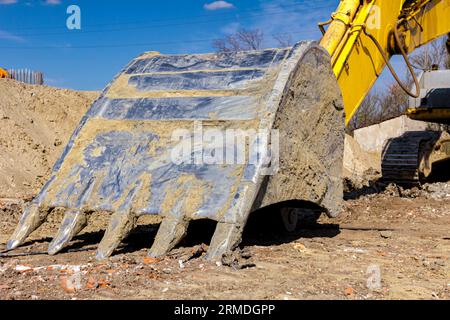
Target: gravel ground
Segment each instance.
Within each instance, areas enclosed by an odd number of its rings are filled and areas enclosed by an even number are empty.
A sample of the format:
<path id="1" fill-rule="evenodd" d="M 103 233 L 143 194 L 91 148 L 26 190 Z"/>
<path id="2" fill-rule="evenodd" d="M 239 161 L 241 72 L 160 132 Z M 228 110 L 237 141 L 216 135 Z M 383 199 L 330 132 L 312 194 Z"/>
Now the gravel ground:
<path id="1" fill-rule="evenodd" d="M 62 217 L 62 212 L 55 212 L 49 221 L 32 235 L 33 240 L 12 253 L 15 257 L 0 257 L 0 299 L 450 299 L 450 294 L 450 184 L 429 184 L 422 190 L 404 190 L 391 186 L 381 193 L 375 193 L 347 200 L 343 214 L 337 220 L 322 216 L 317 222 L 301 223 L 297 231 L 290 233 L 279 232 L 263 226 L 264 217 L 255 214 L 248 226 L 241 248 L 220 263 L 209 263 L 202 258 L 215 226 L 206 222 L 199 222 L 191 226 L 187 239 L 164 259 L 152 259 L 145 257 L 158 227 L 158 220 L 152 217 L 143 218 L 134 232 L 111 259 L 103 263 L 95 262 L 93 255 L 107 221 L 107 214 L 97 214 L 91 217 L 91 224 L 73 242 L 68 251 L 53 257 L 43 254 Z M 5 244 L 17 221 L 23 201 L 10 199 L 2 202 L 0 248 Z"/>

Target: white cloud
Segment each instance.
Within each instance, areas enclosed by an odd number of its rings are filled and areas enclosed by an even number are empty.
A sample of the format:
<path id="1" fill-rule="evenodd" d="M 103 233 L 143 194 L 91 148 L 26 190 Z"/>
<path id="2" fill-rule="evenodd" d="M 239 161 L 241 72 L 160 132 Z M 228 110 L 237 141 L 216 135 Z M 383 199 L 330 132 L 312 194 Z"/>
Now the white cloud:
<path id="1" fill-rule="evenodd" d="M 25 39 L 19 36 L 13 34 L 6 31 L 0 30 L 0 39 L 13 41 L 16 42 L 21 43 L 25 42 Z"/>
<path id="2" fill-rule="evenodd" d="M 47 5 L 57 5 L 61 4 L 62 0 L 44 0 L 40 2 L 42 3 L 40 4 Z M 0 5 L 7 5 L 16 4 L 20 1 L 18 0 L 0 0 Z M 29 2 L 25 2 L 25 5 L 30 6 L 34 5 L 32 4 L 34 3 L 27 1 Z"/>
<path id="3" fill-rule="evenodd" d="M 45 0 L 45 4 L 50 5 L 57 5 L 61 4 L 61 0 Z"/>
<path id="4" fill-rule="evenodd" d="M 235 6 L 233 4 L 226 1 L 214 1 L 214 2 L 206 4 L 204 6 L 205 9 L 208 10 L 212 11 L 213 10 L 228 9 L 235 8 Z"/>
<path id="5" fill-rule="evenodd" d="M 14 4 L 18 2 L 18 0 L 0 0 L 0 5 L 5 5 Z"/>

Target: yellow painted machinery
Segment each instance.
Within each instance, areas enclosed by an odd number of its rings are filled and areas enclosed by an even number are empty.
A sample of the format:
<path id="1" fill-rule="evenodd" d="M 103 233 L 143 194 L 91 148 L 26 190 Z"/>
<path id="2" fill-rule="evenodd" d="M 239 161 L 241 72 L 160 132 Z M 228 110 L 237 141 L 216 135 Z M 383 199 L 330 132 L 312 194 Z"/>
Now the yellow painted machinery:
<path id="1" fill-rule="evenodd" d="M 417 98 L 411 97 L 409 103 L 409 107 L 406 112 L 409 118 L 414 120 L 425 121 L 429 124 L 428 130 L 420 131 L 409 131 L 396 138 L 389 139 L 385 145 L 382 155 L 382 175 L 385 182 L 392 182 L 404 186 L 417 186 L 432 179 L 436 179 L 440 170 L 444 180 L 448 176 L 443 168 L 450 159 L 450 134 L 447 129 L 450 124 L 450 70 L 431 70 L 422 72 L 418 78 L 420 89 L 420 94 Z"/>
<path id="2" fill-rule="evenodd" d="M 389 61 L 394 54 L 402 54 L 412 75 L 413 70 L 406 56 L 419 47 L 450 31 L 450 0 L 342 0 L 329 21 L 319 24 L 324 33 L 320 42 L 300 42 L 290 48 L 219 54 L 187 55 L 162 55 L 156 52 L 146 52 L 130 62 L 113 80 L 83 118 L 53 170 L 51 177 L 33 201 L 28 204 L 16 229 L 7 245 L 8 250 L 16 248 L 40 225 L 54 208 L 66 208 L 66 214 L 59 230 L 49 247 L 49 254 L 55 254 L 68 245 L 73 237 L 85 227 L 92 211 L 111 211 L 111 221 L 97 251 L 97 259 L 107 258 L 134 227 L 139 216 L 146 214 L 161 215 L 163 219 L 150 252 L 151 257 L 164 255 L 185 237 L 190 220 L 211 219 L 218 223 L 206 257 L 215 260 L 239 245 L 249 214 L 261 208 L 281 209 L 283 219 L 290 229 L 296 222 L 297 208 L 306 206 L 321 210 L 332 217 L 340 213 L 343 199 L 342 166 L 345 123 L 349 121 L 386 65 L 396 74 Z M 404 90 L 417 97 L 419 93 L 418 79 L 414 76 L 416 88 L 413 92 L 399 81 Z"/>
<path id="3" fill-rule="evenodd" d="M 4 69 L 0 68 L 0 78 L 8 78 L 9 76 L 8 72 Z"/>

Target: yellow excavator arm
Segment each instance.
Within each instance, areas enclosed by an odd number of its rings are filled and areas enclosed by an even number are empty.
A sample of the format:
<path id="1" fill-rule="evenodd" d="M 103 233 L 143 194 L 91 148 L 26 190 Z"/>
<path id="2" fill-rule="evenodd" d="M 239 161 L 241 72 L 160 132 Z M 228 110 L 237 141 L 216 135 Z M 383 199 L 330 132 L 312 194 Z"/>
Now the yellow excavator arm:
<path id="1" fill-rule="evenodd" d="M 450 0 L 341 0 L 340 4 L 329 21 L 318 24 L 324 34 L 320 43 L 330 54 L 332 58 L 332 66 L 342 92 L 346 114 L 346 123 L 348 123 L 375 82 L 382 72 L 386 65 L 402 87 L 410 96 L 418 96 L 418 92 L 410 92 L 408 87 L 402 84 L 389 61 L 394 54 L 402 54 L 410 72 L 414 72 L 408 60 L 407 55 L 419 47 L 433 40 L 450 32 Z M 329 25 L 328 30 L 324 29 L 324 25 Z M 417 80 L 413 77 L 416 81 L 416 90 L 418 90 Z"/>

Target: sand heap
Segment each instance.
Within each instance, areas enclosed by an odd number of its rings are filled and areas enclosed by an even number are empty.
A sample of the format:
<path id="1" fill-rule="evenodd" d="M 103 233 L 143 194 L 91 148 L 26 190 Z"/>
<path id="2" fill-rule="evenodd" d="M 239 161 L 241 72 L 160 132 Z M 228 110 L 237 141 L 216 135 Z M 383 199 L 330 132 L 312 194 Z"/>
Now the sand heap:
<path id="1" fill-rule="evenodd" d="M 363 150 L 355 139 L 349 135 L 346 135 L 345 139 L 344 158 L 344 177 L 350 179 L 363 177 L 369 173 L 381 172 L 381 154 L 377 153 L 370 153 Z"/>
<path id="2" fill-rule="evenodd" d="M 31 197 L 36 194 L 49 176 L 52 167 L 62 151 L 77 124 L 88 108 L 98 95 L 98 92 L 79 92 L 70 90 L 53 88 L 45 86 L 33 86 L 6 79 L 0 79 L 0 198 L 18 198 Z"/>

